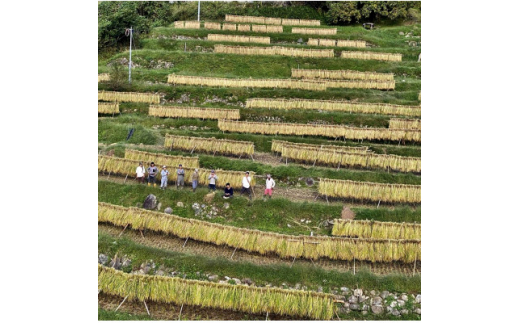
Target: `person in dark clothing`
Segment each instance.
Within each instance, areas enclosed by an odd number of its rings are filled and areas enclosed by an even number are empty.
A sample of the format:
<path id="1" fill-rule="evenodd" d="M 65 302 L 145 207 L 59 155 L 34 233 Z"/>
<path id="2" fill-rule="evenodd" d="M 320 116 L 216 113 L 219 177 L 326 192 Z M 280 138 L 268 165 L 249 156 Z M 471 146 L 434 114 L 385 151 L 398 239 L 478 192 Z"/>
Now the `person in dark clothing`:
<path id="1" fill-rule="evenodd" d="M 232 198 L 233 196 L 233 189 L 230 185 L 230 183 L 226 183 L 226 186 L 225 186 L 223 198 L 226 199 Z"/>
<path id="2" fill-rule="evenodd" d="M 150 166 L 147 170 L 148 172 L 148 185 L 149 187 L 152 183 L 155 188 L 156 184 L 156 176 L 158 172 L 158 170 L 153 161 L 152 163 L 151 161 Z"/>

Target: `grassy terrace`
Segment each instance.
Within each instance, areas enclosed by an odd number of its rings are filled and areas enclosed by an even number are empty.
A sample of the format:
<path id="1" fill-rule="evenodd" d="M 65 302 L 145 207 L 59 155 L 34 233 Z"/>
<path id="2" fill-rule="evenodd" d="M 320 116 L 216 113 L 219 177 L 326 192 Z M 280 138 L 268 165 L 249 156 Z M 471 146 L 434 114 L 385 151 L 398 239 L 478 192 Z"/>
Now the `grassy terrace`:
<path id="1" fill-rule="evenodd" d="M 274 197 L 266 202 L 255 198 L 250 206 L 246 197 L 239 197 L 239 190 L 234 199 L 230 201 L 223 200 L 219 195 L 223 190 L 218 190 L 217 195 L 211 204 L 218 209 L 218 216 L 211 218 L 202 218 L 206 221 L 245 228 L 252 228 L 267 231 L 296 235 L 300 234 L 309 235 L 311 230 L 317 234 L 330 235 L 331 228 L 322 226 L 321 222 L 341 217 L 342 204 L 331 204 L 303 202 L 294 202 L 287 199 L 276 197 L 276 191 Z M 169 206 L 173 209 L 173 214 L 188 218 L 201 218 L 191 207 L 193 203 L 205 204 L 202 197 L 209 192 L 206 187 L 199 187 L 196 192 L 192 192 L 187 186 L 182 191 L 171 187 L 165 191 L 144 185 L 128 185 L 115 183 L 101 179 L 98 183 L 98 201 L 129 207 L 142 206 L 145 197 L 149 194 L 154 194 L 161 203 L 163 209 Z M 413 208 L 406 206 L 400 206 L 393 208 L 373 208 L 353 207 L 352 210 L 357 214 L 356 219 L 373 219 L 377 221 L 406 222 L 421 222 L 421 207 Z M 230 207 L 226 210 L 223 206 L 227 202 Z M 177 206 L 177 202 L 183 202 L 183 207 Z M 308 223 L 301 222 L 302 219 L 311 221 Z"/>
<path id="2" fill-rule="evenodd" d="M 411 277 L 396 275 L 387 275 L 383 276 L 375 275 L 365 271 L 356 272 L 356 276 L 349 272 L 339 272 L 295 263 L 292 268 L 286 265 L 256 265 L 245 262 L 230 261 L 226 258 L 212 258 L 163 250 L 140 245 L 126 238 L 115 238 L 109 235 L 101 233 L 98 236 L 98 251 L 112 257 L 117 253 L 121 256 L 125 255 L 131 259 L 134 267 L 138 267 L 141 263 L 153 260 L 157 268 L 161 265 L 168 268 L 172 268 L 176 271 L 186 274 L 186 279 L 207 280 L 205 274 L 209 273 L 219 275 L 220 277 L 227 276 L 240 279 L 249 278 L 253 280 L 257 286 L 269 284 L 281 286 L 282 282 L 293 286 L 298 283 L 311 289 L 316 290 L 318 286 L 322 286 L 325 292 L 344 286 L 350 287 L 357 286 L 364 289 L 376 289 L 397 292 L 417 293 L 421 291 L 420 275 Z M 134 268 L 128 266 L 124 271 L 129 272 Z"/>

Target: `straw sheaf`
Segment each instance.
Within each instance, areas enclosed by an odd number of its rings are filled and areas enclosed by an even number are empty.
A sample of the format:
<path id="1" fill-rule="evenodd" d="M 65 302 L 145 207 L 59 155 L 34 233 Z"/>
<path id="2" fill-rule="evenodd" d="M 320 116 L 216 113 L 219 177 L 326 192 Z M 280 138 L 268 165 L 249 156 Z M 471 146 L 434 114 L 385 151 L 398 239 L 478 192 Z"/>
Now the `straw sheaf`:
<path id="1" fill-rule="evenodd" d="M 213 119 L 229 119 L 236 120 L 240 119 L 239 109 L 228 109 L 208 108 L 188 107 L 166 106 L 159 106 L 151 105 L 149 108 L 149 115 L 152 116 L 162 117 L 179 118 L 190 118 Z"/>
<path id="2" fill-rule="evenodd" d="M 330 70 L 308 69 L 291 69 L 291 77 L 296 78 L 307 78 L 330 79 L 341 79 L 364 80 L 391 81 L 394 81 L 394 74 L 392 73 L 361 72 L 360 71 L 344 70 Z"/>
<path id="3" fill-rule="evenodd" d="M 309 38 L 307 44 L 310 46 L 321 46 L 342 47 L 349 47 L 362 48 L 366 48 L 366 42 L 361 40 L 343 40 L 327 39 L 323 39 Z"/>
<path id="4" fill-rule="evenodd" d="M 222 25 L 222 30 L 236 31 L 237 29 L 236 24 L 224 23 Z"/>
<path id="5" fill-rule="evenodd" d="M 109 114 L 118 113 L 120 112 L 119 107 L 119 103 L 117 102 L 110 102 L 106 103 L 102 102 L 98 102 L 98 113 L 103 114 Z"/>
<path id="6" fill-rule="evenodd" d="M 110 79 L 110 75 L 107 73 L 101 73 L 103 74 L 98 74 L 98 82 L 102 82 L 109 81 Z"/>
<path id="7" fill-rule="evenodd" d="M 291 32 L 293 33 L 302 34 L 306 34 L 325 35 L 336 35 L 337 31 L 337 28 L 304 28 L 294 27 Z"/>
<path id="8" fill-rule="evenodd" d="M 402 54 L 398 53 L 387 53 L 373 52 L 351 51 L 342 51 L 340 57 L 342 58 L 355 59 L 370 60 L 393 61 L 402 61 Z"/>
<path id="9" fill-rule="evenodd" d="M 160 103 L 160 96 L 156 94 L 147 93 L 131 92 L 125 92 L 103 91 L 98 91 L 98 100 L 107 101 L 127 102 L 150 103 L 156 103 L 156 104 Z"/>
<path id="10" fill-rule="evenodd" d="M 174 24 L 174 28 L 178 28 L 193 29 L 200 29 L 200 22 L 198 21 L 175 21 Z"/>
<path id="11" fill-rule="evenodd" d="M 396 239 L 417 240 L 421 240 L 421 224 L 411 223 L 382 222 L 369 220 L 353 220 L 335 219 L 332 231 L 332 235 L 337 236 L 343 236 L 357 238 L 389 239 Z"/>
<path id="12" fill-rule="evenodd" d="M 392 129 L 410 129 L 421 130 L 421 120 L 419 119 L 401 119 L 391 118 L 389 124 L 389 128 Z"/>
<path id="13" fill-rule="evenodd" d="M 321 178 L 319 184 L 319 194 L 334 197 L 353 198 L 367 200 L 388 202 L 421 203 L 421 185 L 390 184 L 365 182 L 358 182 L 347 180 L 335 180 Z"/>
<path id="14" fill-rule="evenodd" d="M 305 317 L 317 320 L 331 320 L 335 309 L 334 302 L 335 296 L 330 294 L 302 291 L 296 291 L 277 288 L 253 287 L 242 285 L 221 284 L 210 282 L 183 279 L 176 277 L 170 277 L 124 273 L 115 269 L 98 264 L 98 289 L 107 294 L 122 297 L 128 297 L 129 300 L 150 301 L 206 307 L 260 314 L 266 312 L 292 316 Z"/>
<path id="15" fill-rule="evenodd" d="M 131 225 L 133 229 L 146 229 L 204 242 L 238 248 L 250 252 L 257 252 L 263 255 L 270 254 L 276 254 L 282 258 L 302 257 L 315 260 L 323 257 L 335 260 L 350 260 L 354 259 L 375 262 L 384 262 L 401 261 L 410 263 L 420 259 L 420 253 L 421 241 L 415 240 L 365 239 L 322 236 L 294 236 L 229 226 L 176 216 L 163 213 L 136 208 L 130 208 L 98 202 L 98 222 L 107 222 L 119 226 Z"/>
<path id="16" fill-rule="evenodd" d="M 390 169 L 403 172 L 421 172 L 421 159 L 414 157 L 404 157 L 396 155 L 376 154 L 367 151 L 367 147 L 342 147 L 336 146 L 300 144 L 273 140 L 272 147 L 272 151 L 280 152 L 282 157 L 300 161 L 304 161 L 337 166 L 351 166 L 367 168 L 373 168 Z"/>
<path id="17" fill-rule="evenodd" d="M 238 24 L 237 27 L 238 31 L 242 31 L 249 32 L 251 31 L 251 25 L 247 24 Z"/>
<path id="18" fill-rule="evenodd" d="M 168 77 L 168 83 L 174 84 L 191 85 L 196 85 L 218 87 L 236 87 L 259 88 L 282 88 L 301 89 L 317 91 L 325 91 L 327 86 L 322 82 L 309 82 L 304 80 L 284 79 L 240 79 L 222 78 L 210 77 L 188 76 L 170 74 Z"/>
<path id="19" fill-rule="evenodd" d="M 293 57 L 313 57 L 334 58 L 334 51 L 331 49 L 308 49 L 288 47 L 273 46 L 271 47 L 259 47 L 235 46 L 216 44 L 214 47 L 214 52 L 217 53 L 233 54 L 246 55 L 277 55 Z"/>
<path id="20" fill-rule="evenodd" d="M 160 167 L 163 165 L 172 165 L 176 166 L 180 164 L 184 167 L 193 168 L 199 168 L 199 158 L 197 157 L 180 156 L 163 154 L 129 149 L 125 149 L 125 159 L 145 161 L 153 162 Z"/>
<path id="21" fill-rule="evenodd" d="M 284 109 L 288 110 L 293 109 L 316 110 L 339 111 L 357 113 L 393 115 L 412 116 L 421 117 L 421 111 L 420 106 L 406 106 L 372 103 L 356 103 L 348 101 L 313 100 L 299 99 L 292 99 L 288 100 L 284 99 L 256 98 L 246 100 L 246 108 L 259 108 L 280 109 Z"/>
<path id="22" fill-rule="evenodd" d="M 262 24 L 279 25 L 291 25 L 314 26 L 320 26 L 320 20 L 294 19 L 287 19 L 275 18 L 252 16 L 245 16 L 231 15 L 225 14 L 225 21 L 233 22 L 246 23 Z"/>
<path id="23" fill-rule="evenodd" d="M 336 138 L 355 139 L 380 140 L 406 140 L 420 142 L 421 138 L 421 132 L 417 130 L 391 129 L 385 128 L 364 128 L 350 127 L 339 125 L 317 125 L 307 124 L 285 123 L 270 123 L 252 122 L 234 121 L 219 119 L 218 124 L 219 129 L 223 131 L 250 133 L 270 134 L 293 135 L 301 135 L 320 136 Z"/>
<path id="24" fill-rule="evenodd" d="M 372 89 L 387 90 L 391 90 L 395 89 L 395 81 L 393 80 L 390 81 L 386 80 L 341 80 L 319 79 L 318 80 L 312 79 L 304 79 L 308 82 L 315 83 L 323 83 L 328 88 L 351 88 Z"/>
<path id="25" fill-rule="evenodd" d="M 205 22 L 204 24 L 204 28 L 206 29 L 217 30 L 221 30 L 221 24 L 218 22 Z"/>
<path id="26" fill-rule="evenodd" d="M 229 154 L 238 156 L 245 155 L 254 155 L 254 142 L 239 141 L 223 139 L 196 137 L 177 136 L 166 134 L 165 138 L 164 147 L 174 149 L 172 148 L 188 151 L 197 151 L 211 153 L 218 152 L 224 154 Z"/>
<path id="27" fill-rule="evenodd" d="M 129 175 L 133 176 L 140 161 L 103 155 L 98 155 L 98 171 L 103 172 L 107 172 L 124 176 Z M 232 187 L 242 187 L 242 179 L 244 176 L 244 172 L 224 170 L 215 169 L 215 172 L 218 178 L 216 182 L 216 187 L 224 187 L 226 183 L 230 183 Z M 199 184 L 204 185 L 209 184 L 210 169 L 199 168 Z M 179 164 L 172 164 L 174 165 L 165 164 L 170 171 L 169 179 L 172 180 L 177 177 L 175 171 Z M 185 171 L 185 177 L 186 181 L 190 181 L 195 168 L 191 167 L 183 167 Z M 251 185 L 255 185 L 256 181 L 254 176 L 255 172 L 250 171 Z M 161 179 L 160 171 L 156 178 Z"/>
<path id="28" fill-rule="evenodd" d="M 208 40 L 211 41 L 235 42 L 248 43 L 253 43 L 270 44 L 270 37 L 260 36 L 233 35 L 221 34 L 208 34 Z M 223 24 L 223 26 L 225 25 L 227 24 Z"/>

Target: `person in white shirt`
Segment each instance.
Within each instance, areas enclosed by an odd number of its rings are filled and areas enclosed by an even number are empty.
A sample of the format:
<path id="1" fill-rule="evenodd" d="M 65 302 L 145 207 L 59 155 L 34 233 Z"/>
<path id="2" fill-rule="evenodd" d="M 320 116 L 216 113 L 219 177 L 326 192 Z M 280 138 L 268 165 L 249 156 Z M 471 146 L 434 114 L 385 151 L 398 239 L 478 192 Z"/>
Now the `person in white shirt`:
<path id="1" fill-rule="evenodd" d="M 136 169 L 136 180 L 140 183 L 144 183 L 145 170 L 141 161 Z"/>
<path id="2" fill-rule="evenodd" d="M 269 194 L 269 198 L 271 198 L 273 190 L 275 186 L 275 183 L 270 174 L 267 174 L 266 185 L 265 184 L 264 196 L 264 200 L 268 193 Z"/>
<path id="3" fill-rule="evenodd" d="M 245 175 L 242 180 L 242 188 L 240 194 L 241 195 L 243 195 L 244 192 L 247 192 L 250 201 L 252 200 L 251 189 L 251 179 L 249 176 L 249 172 L 247 171 L 246 170 Z"/>

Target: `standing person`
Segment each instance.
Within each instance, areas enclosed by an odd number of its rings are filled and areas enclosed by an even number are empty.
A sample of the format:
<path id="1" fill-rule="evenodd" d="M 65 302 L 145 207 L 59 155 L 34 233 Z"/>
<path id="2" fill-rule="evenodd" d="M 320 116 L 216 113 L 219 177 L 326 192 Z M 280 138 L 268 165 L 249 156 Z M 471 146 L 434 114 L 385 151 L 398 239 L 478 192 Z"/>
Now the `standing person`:
<path id="1" fill-rule="evenodd" d="M 216 175 L 214 170 L 211 170 L 211 173 L 208 178 L 209 180 L 209 189 L 215 191 L 216 189 L 216 182 L 218 179 L 217 175 Z"/>
<path id="2" fill-rule="evenodd" d="M 144 183 L 145 171 L 144 167 L 142 162 L 140 162 L 138 167 L 136 169 L 136 179 L 138 182 L 139 183 Z"/>
<path id="3" fill-rule="evenodd" d="M 160 188 L 164 190 L 166 189 L 167 185 L 168 178 L 167 178 L 169 174 L 169 171 L 168 171 L 166 166 L 164 165 L 163 165 L 161 173 L 161 184 Z"/>
<path id="4" fill-rule="evenodd" d="M 153 182 L 153 186 L 156 187 L 156 176 L 158 172 L 158 170 L 153 161 L 152 163 L 151 161 L 150 166 L 147 170 L 148 172 L 148 186 L 150 186 Z"/>
<path id="5" fill-rule="evenodd" d="M 223 198 L 226 199 L 232 198 L 233 196 L 233 189 L 230 185 L 230 183 L 226 183 L 226 186 L 225 186 Z"/>
<path id="6" fill-rule="evenodd" d="M 199 178 L 199 176 L 198 169 L 195 169 L 191 176 L 191 179 L 193 191 L 194 193 L 197 187 Z"/>
<path id="7" fill-rule="evenodd" d="M 246 170 L 245 175 L 242 180 L 242 187 L 240 195 L 241 195 L 245 192 L 247 192 L 249 197 L 250 202 L 252 200 L 251 189 L 251 180 L 249 176 L 249 172 L 247 171 Z"/>
<path id="8" fill-rule="evenodd" d="M 180 185 L 182 190 L 183 187 L 184 185 L 184 179 L 185 171 L 182 167 L 182 164 L 179 164 L 179 168 L 177 170 L 177 180 L 176 185 L 177 183 L 177 188 L 178 190 Z"/>
<path id="9" fill-rule="evenodd" d="M 264 201 L 265 199 L 267 194 L 269 194 L 269 199 L 271 198 L 273 189 L 274 189 L 275 185 L 275 183 L 270 174 L 267 174 L 266 185 L 265 184 L 264 197 Z"/>

